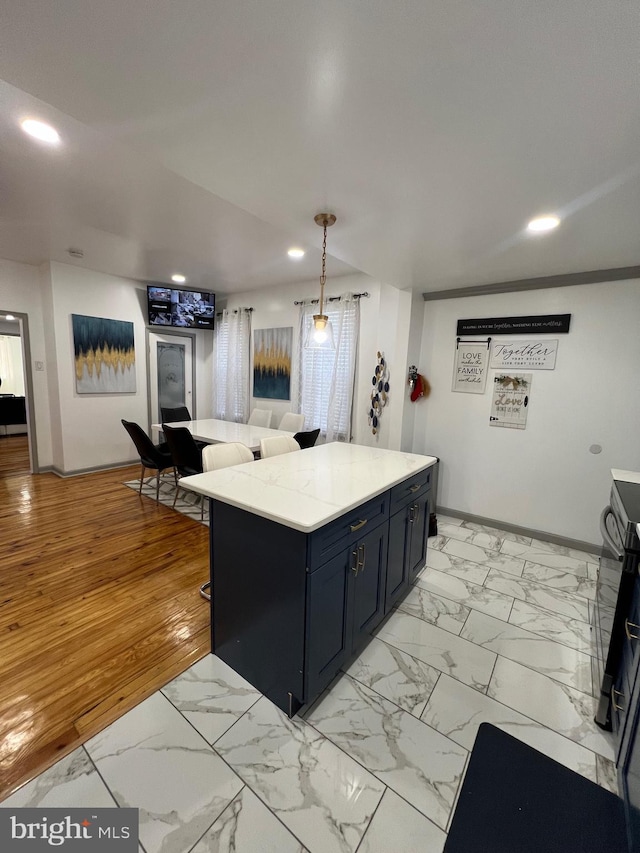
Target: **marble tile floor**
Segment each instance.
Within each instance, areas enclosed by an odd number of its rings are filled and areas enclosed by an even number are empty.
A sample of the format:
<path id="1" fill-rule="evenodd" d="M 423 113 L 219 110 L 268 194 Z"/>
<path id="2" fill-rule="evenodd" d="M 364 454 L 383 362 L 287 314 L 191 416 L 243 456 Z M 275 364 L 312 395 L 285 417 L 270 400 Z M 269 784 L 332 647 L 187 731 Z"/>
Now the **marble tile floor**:
<path id="1" fill-rule="evenodd" d="M 140 809 L 140 850 L 144 853 L 290 853 L 409 853 L 418 850 L 441 853 L 478 726 L 486 720 L 612 791 L 617 789 L 612 740 L 593 723 L 592 647 L 587 617 L 598 557 L 478 525 L 438 516 L 439 535 L 430 539 L 427 563 L 409 594 L 377 631 L 373 639 L 304 714 L 291 720 L 217 657 L 210 654 L 75 751 L 3 801 L 0 806 L 131 806 Z"/>

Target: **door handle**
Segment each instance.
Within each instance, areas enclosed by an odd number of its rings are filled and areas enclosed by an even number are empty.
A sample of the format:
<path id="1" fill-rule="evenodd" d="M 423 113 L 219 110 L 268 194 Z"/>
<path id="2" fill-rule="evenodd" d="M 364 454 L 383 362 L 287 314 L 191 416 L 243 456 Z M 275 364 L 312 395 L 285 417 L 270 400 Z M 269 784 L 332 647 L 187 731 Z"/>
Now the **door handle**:
<path id="1" fill-rule="evenodd" d="M 612 539 L 606 525 L 606 519 L 608 515 L 612 513 L 611 506 L 607 506 L 602 512 L 600 518 L 600 532 L 606 545 L 619 561 L 622 561 L 624 554 L 624 550 L 617 544 Z"/>
<path id="2" fill-rule="evenodd" d="M 363 519 L 365 520 L 361 520 L 357 523 L 353 524 L 350 525 L 350 532 L 354 532 L 360 529 L 366 525 L 368 520 L 369 519 Z"/>
<path id="3" fill-rule="evenodd" d="M 358 546 L 358 571 L 364 571 L 366 559 L 366 555 L 365 544 L 363 543 Z M 360 559 L 360 549 L 362 549 L 362 556 Z"/>
<path id="4" fill-rule="evenodd" d="M 358 550 L 353 550 L 352 555 L 353 561 L 351 567 L 350 567 L 355 576 L 357 576 L 359 568 L 359 557 Z"/>
<path id="5" fill-rule="evenodd" d="M 627 710 L 616 703 L 615 694 L 616 694 L 624 699 L 624 695 L 621 691 L 617 691 L 615 688 L 612 688 L 611 700 L 614 710 L 618 712 L 624 712 Z"/>
<path id="6" fill-rule="evenodd" d="M 415 516 L 414 515 L 415 509 L 415 505 L 411 505 L 409 509 L 409 516 L 408 521 L 411 525 L 415 520 Z"/>
<path id="7" fill-rule="evenodd" d="M 633 634 L 630 629 L 633 628 L 640 629 L 640 625 L 631 622 L 627 619 L 625 619 L 625 631 L 626 635 L 629 640 L 636 640 L 640 639 L 640 634 Z"/>

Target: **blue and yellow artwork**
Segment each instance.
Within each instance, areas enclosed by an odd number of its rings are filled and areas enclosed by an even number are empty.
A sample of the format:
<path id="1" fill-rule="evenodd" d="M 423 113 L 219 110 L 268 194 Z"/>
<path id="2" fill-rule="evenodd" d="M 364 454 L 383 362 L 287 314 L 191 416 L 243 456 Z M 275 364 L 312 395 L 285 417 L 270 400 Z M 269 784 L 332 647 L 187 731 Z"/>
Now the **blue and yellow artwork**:
<path id="1" fill-rule="evenodd" d="M 285 400 L 290 400 L 291 359 L 293 332 L 293 327 L 283 327 L 270 329 L 254 330 L 254 339 L 253 396 L 259 398 Z"/>
<path id="2" fill-rule="evenodd" d="M 135 352 L 134 341 L 134 324 L 130 322 L 72 314 L 76 390 L 77 394 L 130 393 L 136 391 Z"/>

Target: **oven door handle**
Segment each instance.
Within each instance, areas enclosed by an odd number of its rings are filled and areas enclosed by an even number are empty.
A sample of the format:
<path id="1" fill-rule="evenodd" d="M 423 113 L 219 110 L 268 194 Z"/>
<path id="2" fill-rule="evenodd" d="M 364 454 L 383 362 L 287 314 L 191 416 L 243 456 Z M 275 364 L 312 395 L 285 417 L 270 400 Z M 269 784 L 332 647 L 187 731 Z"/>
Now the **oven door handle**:
<path id="1" fill-rule="evenodd" d="M 600 518 L 600 531 L 605 544 L 620 562 L 624 557 L 624 550 L 613 541 L 606 525 L 606 519 L 612 512 L 611 506 L 609 504 L 602 512 Z"/>

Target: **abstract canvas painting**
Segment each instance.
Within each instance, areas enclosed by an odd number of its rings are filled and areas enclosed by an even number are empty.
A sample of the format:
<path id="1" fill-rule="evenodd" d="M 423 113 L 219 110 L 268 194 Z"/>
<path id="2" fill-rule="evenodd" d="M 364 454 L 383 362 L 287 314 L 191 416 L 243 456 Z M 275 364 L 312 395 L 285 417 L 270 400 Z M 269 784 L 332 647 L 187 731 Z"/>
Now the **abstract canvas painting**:
<path id="1" fill-rule="evenodd" d="M 80 394 L 123 393 L 135 392 L 136 388 L 134 335 L 134 326 L 132 322 L 107 319 L 72 314 L 72 322 L 76 384 L 76 391 Z"/>
<path id="2" fill-rule="evenodd" d="M 253 397 L 260 398 L 286 400 L 290 400 L 291 361 L 293 327 L 254 330 L 254 372 Z"/>

